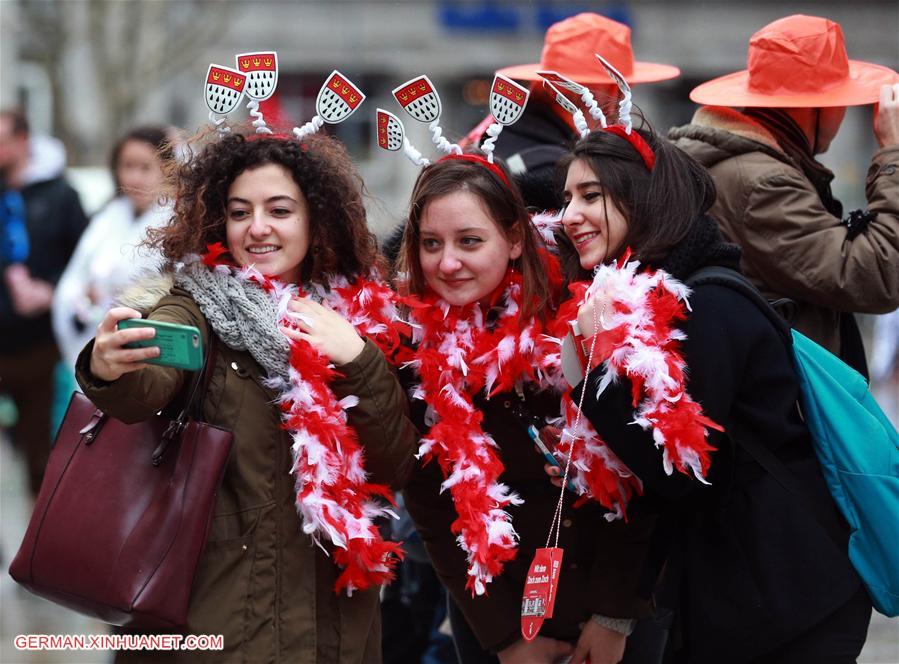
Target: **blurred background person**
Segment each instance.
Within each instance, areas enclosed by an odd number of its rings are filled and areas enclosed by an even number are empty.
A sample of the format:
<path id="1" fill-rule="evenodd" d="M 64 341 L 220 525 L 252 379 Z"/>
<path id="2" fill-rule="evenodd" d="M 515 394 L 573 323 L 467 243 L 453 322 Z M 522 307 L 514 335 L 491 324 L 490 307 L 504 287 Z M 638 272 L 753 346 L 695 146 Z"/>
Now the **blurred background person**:
<path id="1" fill-rule="evenodd" d="M 787 298 L 792 301 L 787 316 L 791 325 L 838 356 L 867 377 L 864 345 L 853 313 L 887 313 L 899 307 L 899 75 L 890 68 L 848 59 L 841 26 L 825 18 L 795 15 L 776 20 L 755 33 L 749 41 L 748 69 L 703 83 L 691 92 L 690 99 L 703 105 L 689 125 L 672 129 L 669 135 L 680 148 L 708 167 L 717 187 L 718 199 L 711 211 L 727 237 L 743 249 L 742 270 L 770 299 Z M 815 158 L 828 150 L 841 125 L 848 106 L 875 104 L 874 131 L 880 148 L 872 158 L 866 182 L 867 209 L 846 213 L 830 189 L 834 174 Z"/>
<path id="2" fill-rule="evenodd" d="M 31 136 L 25 115 L 19 110 L 0 111 L 0 242 L 0 380 L 0 391 L 11 397 L 19 414 L 13 429 L 13 440 L 26 457 L 31 492 L 34 496 L 39 488 L 50 447 L 50 409 L 53 391 L 53 373 L 59 354 L 52 332 L 50 310 L 55 287 L 87 223 L 78 195 L 63 176 L 65 153 L 60 143 L 48 137 Z"/>
<path id="3" fill-rule="evenodd" d="M 121 291 L 137 274 L 158 267 L 162 260 L 157 251 L 141 246 L 148 228 L 164 225 L 172 214 L 171 202 L 161 200 L 165 165 L 173 156 L 167 128 L 155 126 L 142 126 L 131 130 L 117 142 L 111 154 L 110 164 L 116 194 L 91 220 L 57 286 L 53 300 L 52 317 L 54 332 L 67 369 L 73 376 L 75 359 L 86 344 L 96 333 L 96 327 Z"/>

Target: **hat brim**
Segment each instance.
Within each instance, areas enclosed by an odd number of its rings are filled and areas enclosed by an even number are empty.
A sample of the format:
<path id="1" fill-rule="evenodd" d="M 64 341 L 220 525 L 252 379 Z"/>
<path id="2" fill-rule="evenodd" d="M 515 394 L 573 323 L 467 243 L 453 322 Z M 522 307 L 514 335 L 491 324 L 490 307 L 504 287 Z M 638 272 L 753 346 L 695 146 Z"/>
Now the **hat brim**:
<path id="1" fill-rule="evenodd" d="M 629 85 L 658 82 L 673 79 L 680 75 L 680 69 L 674 66 L 665 64 L 635 61 L 633 73 L 625 77 Z M 555 69 L 561 75 L 583 85 L 607 84 L 614 86 L 615 82 L 598 66 L 588 72 L 582 72 L 560 69 Z M 496 74 L 501 74 L 516 80 L 529 81 L 537 81 L 544 80 L 536 73 L 547 68 L 539 63 L 527 64 L 510 66 L 497 70 Z"/>
<path id="2" fill-rule="evenodd" d="M 845 82 L 825 90 L 807 93 L 786 95 L 769 95 L 751 91 L 748 86 L 749 72 L 745 70 L 713 79 L 694 88 L 689 95 L 693 102 L 703 105 L 733 107 L 806 108 L 849 106 L 872 104 L 878 101 L 882 85 L 899 83 L 899 74 L 890 68 L 861 61 L 849 61 L 849 79 Z"/>

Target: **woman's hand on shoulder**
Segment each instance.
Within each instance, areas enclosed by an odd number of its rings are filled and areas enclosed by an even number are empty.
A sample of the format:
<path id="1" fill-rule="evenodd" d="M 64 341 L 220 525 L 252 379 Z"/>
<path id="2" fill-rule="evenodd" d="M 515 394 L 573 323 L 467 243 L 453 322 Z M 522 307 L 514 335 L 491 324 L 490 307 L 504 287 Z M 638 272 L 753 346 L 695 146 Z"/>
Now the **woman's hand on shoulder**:
<path id="1" fill-rule="evenodd" d="M 288 315 L 296 324 L 296 329 L 282 326 L 281 330 L 287 337 L 296 341 L 306 341 L 337 365 L 344 365 L 356 359 L 364 348 L 364 341 L 349 322 L 338 313 L 308 298 L 295 298 L 288 303 Z"/>
<path id="2" fill-rule="evenodd" d="M 150 327 L 139 327 L 122 330 L 117 329 L 118 323 L 123 320 L 142 317 L 139 311 L 126 307 L 115 307 L 108 311 L 98 326 L 90 361 L 90 371 L 95 377 L 108 382 L 114 381 L 127 373 L 147 368 L 146 360 L 157 357 L 161 350 L 156 346 L 130 349 L 123 347 L 129 343 L 155 337 L 155 329 Z"/>
<path id="3" fill-rule="evenodd" d="M 599 624 L 592 620 L 587 620 L 570 661 L 570 664 L 584 664 L 588 662 L 592 664 L 617 664 L 623 657 L 627 636 Z"/>
<path id="4" fill-rule="evenodd" d="M 572 647 L 569 643 L 546 637 L 538 636 L 531 641 L 520 639 L 497 654 L 500 664 L 517 664 L 523 662 L 538 664 L 551 664 L 566 657 L 572 653 Z"/>

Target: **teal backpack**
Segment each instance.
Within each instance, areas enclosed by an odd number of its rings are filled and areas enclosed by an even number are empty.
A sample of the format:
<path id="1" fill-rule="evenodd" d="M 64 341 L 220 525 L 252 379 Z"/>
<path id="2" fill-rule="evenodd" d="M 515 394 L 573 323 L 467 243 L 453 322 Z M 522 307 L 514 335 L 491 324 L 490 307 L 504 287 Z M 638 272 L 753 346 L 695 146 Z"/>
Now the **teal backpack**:
<path id="1" fill-rule="evenodd" d="M 800 410 L 811 434 L 824 477 L 833 498 L 851 530 L 848 546 L 849 557 L 867 589 L 875 609 L 889 617 L 899 616 L 899 435 L 875 401 L 863 376 L 822 347 L 795 330 L 791 330 L 759 291 L 738 272 L 722 267 L 714 266 L 701 269 L 687 279 L 687 285 L 716 284 L 734 289 L 756 304 L 774 324 L 791 350 L 800 386 Z M 799 494 L 789 472 L 771 451 L 762 445 L 739 443 L 782 485 L 792 493 Z"/>

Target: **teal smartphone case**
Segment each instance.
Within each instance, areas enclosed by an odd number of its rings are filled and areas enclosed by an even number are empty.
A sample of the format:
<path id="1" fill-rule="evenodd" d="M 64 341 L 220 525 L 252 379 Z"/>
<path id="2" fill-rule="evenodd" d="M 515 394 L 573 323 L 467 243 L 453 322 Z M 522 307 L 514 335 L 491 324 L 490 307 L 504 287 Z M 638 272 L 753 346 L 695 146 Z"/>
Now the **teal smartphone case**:
<path id="1" fill-rule="evenodd" d="M 202 338 L 199 330 L 195 327 L 159 321 L 142 319 L 125 319 L 119 322 L 118 329 L 126 329 L 136 327 L 154 327 L 157 335 L 153 338 L 130 343 L 124 347 L 129 348 L 136 348 L 152 346 L 158 346 L 161 352 L 159 357 L 147 360 L 147 364 L 156 364 L 191 371 L 198 371 L 203 366 L 203 357 Z"/>

